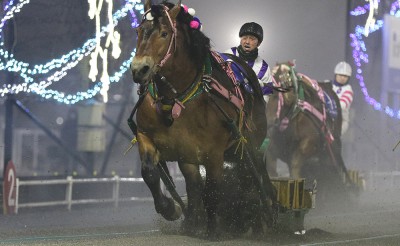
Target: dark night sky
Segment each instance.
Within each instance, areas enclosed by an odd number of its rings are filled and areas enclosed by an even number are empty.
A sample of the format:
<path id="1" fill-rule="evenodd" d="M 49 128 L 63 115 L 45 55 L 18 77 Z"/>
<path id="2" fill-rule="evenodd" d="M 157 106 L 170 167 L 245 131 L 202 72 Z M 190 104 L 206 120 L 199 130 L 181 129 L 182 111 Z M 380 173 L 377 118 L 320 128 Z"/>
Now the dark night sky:
<path id="1" fill-rule="evenodd" d="M 204 31 L 211 39 L 215 49 L 223 51 L 239 43 L 238 32 L 243 22 L 256 21 L 264 27 L 264 41 L 260 47 L 260 54 L 272 65 L 277 62 L 296 59 L 299 70 L 316 79 L 331 79 L 333 68 L 338 61 L 345 59 L 346 35 L 346 16 L 347 0 L 303 0 L 299 1 L 289 0 L 272 1 L 260 0 L 243 1 L 239 0 L 220 1 L 204 0 L 184 0 L 183 3 L 196 10 L 196 14 L 204 25 Z M 32 63 L 40 63 L 61 55 L 72 49 L 80 46 L 87 39 L 94 36 L 94 22 L 89 20 L 87 13 L 88 7 L 87 1 L 77 0 L 62 1 L 58 0 L 49 1 L 38 0 L 25 6 L 17 16 L 18 31 L 16 51 L 16 56 L 23 60 L 27 60 Z M 124 26 L 121 33 L 131 33 Z M 130 39 L 128 35 L 123 40 Z M 118 6 L 117 0 L 114 6 Z"/>

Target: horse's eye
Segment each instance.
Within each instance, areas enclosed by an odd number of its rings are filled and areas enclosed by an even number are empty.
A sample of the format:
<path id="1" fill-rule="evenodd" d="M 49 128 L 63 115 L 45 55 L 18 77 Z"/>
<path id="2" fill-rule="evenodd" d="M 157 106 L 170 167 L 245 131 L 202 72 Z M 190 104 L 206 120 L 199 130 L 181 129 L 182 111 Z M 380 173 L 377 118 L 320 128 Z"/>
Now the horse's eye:
<path id="1" fill-rule="evenodd" d="M 162 38 L 166 38 L 168 35 L 168 33 L 166 32 L 162 32 L 161 35 Z"/>

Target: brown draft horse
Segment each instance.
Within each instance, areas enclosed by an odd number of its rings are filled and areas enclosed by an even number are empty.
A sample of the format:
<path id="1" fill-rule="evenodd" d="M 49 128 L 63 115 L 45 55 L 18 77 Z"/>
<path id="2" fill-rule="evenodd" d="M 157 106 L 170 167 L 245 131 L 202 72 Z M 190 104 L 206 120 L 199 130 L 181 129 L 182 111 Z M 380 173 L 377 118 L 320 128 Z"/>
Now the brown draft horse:
<path id="1" fill-rule="evenodd" d="M 278 64 L 273 70 L 275 82 L 275 87 L 285 88 L 290 90 L 284 93 L 280 92 L 274 93 L 270 97 L 267 107 L 268 135 L 270 139 L 270 143 L 266 153 L 266 162 L 268 171 L 271 176 L 277 176 L 276 169 L 277 158 L 281 160 L 287 164 L 290 172 L 290 176 L 294 178 L 300 178 L 304 177 L 313 179 L 320 176 L 317 175 L 318 170 L 313 168 L 316 161 L 320 166 L 331 167 L 329 170 L 333 171 L 337 174 L 331 174 L 343 184 L 342 179 L 342 174 L 348 174 L 341 155 L 341 142 L 340 138 L 341 128 L 341 112 L 339 100 L 332 88 L 330 83 L 318 83 L 303 75 L 299 75 L 294 69 L 294 65 L 290 63 Z M 328 94 L 330 98 L 334 101 L 337 107 L 337 111 L 336 118 L 329 115 L 321 96 L 324 91 Z M 310 171 L 309 166 L 313 166 Z M 325 180 L 322 181 L 326 184 Z"/>
<path id="2" fill-rule="evenodd" d="M 234 92 L 238 85 L 234 85 L 221 64 L 214 59 L 210 51 L 210 40 L 200 30 L 191 28 L 188 23 L 194 18 L 184 11 L 180 2 L 176 5 L 166 2 L 153 6 L 150 0 L 146 0 L 144 17 L 137 31 L 137 51 L 131 66 L 134 81 L 140 84 L 141 101 L 137 107 L 137 138 L 142 166 L 142 177 L 152 193 L 156 211 L 168 220 L 176 220 L 182 215 L 181 207 L 172 199 L 163 194 L 160 185 L 160 171 L 157 167 L 167 161 L 177 161 L 185 180 L 188 203 L 185 212 L 184 229 L 193 232 L 199 229 L 189 229 L 201 224 L 205 208 L 207 223 L 207 236 L 212 237 L 217 236 L 217 211 L 220 185 L 222 181 L 224 161 L 244 164 L 250 160 L 242 158 L 241 151 L 244 145 L 244 157 L 252 156 L 255 164 L 253 170 L 259 186 L 261 200 L 275 201 L 275 192 L 262 159 L 264 154 L 259 149 L 266 135 L 265 105 L 261 94 L 250 95 L 242 92 Z M 239 110 L 231 100 L 239 98 L 242 93 L 244 98 L 244 111 Z M 229 89 L 229 98 L 223 97 L 221 93 L 217 92 L 216 87 Z M 204 165 L 206 172 L 205 183 L 199 172 L 199 165 Z M 255 74 L 251 74 L 253 83 L 258 86 Z M 247 67 L 246 69 L 250 74 L 252 69 Z M 239 136 L 238 140 L 237 132 L 244 134 Z M 248 141 L 243 145 L 237 145 Z"/>

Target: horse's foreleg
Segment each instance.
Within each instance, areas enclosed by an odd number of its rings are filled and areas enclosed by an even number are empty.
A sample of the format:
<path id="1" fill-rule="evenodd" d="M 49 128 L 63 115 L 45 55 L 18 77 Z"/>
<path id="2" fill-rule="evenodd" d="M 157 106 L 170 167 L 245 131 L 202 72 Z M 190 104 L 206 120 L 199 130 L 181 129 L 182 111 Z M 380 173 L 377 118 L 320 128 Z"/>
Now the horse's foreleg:
<path id="1" fill-rule="evenodd" d="M 200 174 L 198 165 L 183 163 L 179 162 L 179 166 L 182 173 L 185 179 L 186 185 L 186 189 L 188 202 L 187 207 L 187 213 L 185 218 L 184 229 L 188 232 L 194 231 L 192 232 L 198 232 L 195 227 L 204 226 L 205 219 L 204 206 L 203 208 L 202 195 L 201 197 L 204 187 L 204 182 Z"/>
<path id="2" fill-rule="evenodd" d="M 303 166 L 304 158 L 299 154 L 295 153 L 293 156 L 290 167 L 290 176 L 293 178 L 301 178 L 301 170 Z"/>
<path id="3" fill-rule="evenodd" d="M 162 192 L 160 184 L 160 172 L 157 166 L 159 161 L 159 154 L 155 147 L 149 139 L 145 135 L 138 133 L 139 151 L 142 164 L 141 169 L 141 173 L 145 183 L 149 188 L 152 194 L 156 211 L 162 215 L 166 220 L 174 220 L 178 219 L 182 215 L 182 211 L 179 205 L 172 199 L 165 196 Z"/>
<path id="4" fill-rule="evenodd" d="M 265 162 L 268 173 L 271 177 L 276 177 L 278 176 L 277 169 L 277 158 L 272 149 L 272 146 L 269 146 L 265 153 Z"/>
<path id="5" fill-rule="evenodd" d="M 206 209 L 207 215 L 207 233 L 209 238 L 216 238 L 217 236 L 216 227 L 217 229 L 217 210 L 219 194 L 219 188 L 221 183 L 223 171 L 223 158 L 221 155 L 221 158 L 217 160 L 211 160 L 207 163 L 206 168 L 206 182 L 203 196 L 204 204 Z"/>
<path id="6" fill-rule="evenodd" d="M 302 169 L 305 162 L 307 160 L 313 156 L 317 152 L 315 143 L 308 141 L 304 141 L 299 144 L 299 148 L 293 153 L 291 160 L 290 169 L 290 173 L 291 177 L 296 178 L 301 178 L 302 174 Z"/>

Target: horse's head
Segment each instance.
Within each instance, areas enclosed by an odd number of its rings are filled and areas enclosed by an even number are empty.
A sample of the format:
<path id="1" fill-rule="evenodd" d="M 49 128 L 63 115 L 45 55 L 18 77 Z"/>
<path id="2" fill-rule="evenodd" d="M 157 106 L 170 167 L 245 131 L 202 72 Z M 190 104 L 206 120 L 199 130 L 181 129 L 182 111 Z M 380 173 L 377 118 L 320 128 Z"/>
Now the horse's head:
<path id="1" fill-rule="evenodd" d="M 275 126 L 281 122 L 282 118 L 289 113 L 292 109 L 293 105 L 295 105 L 297 98 L 296 92 L 297 84 L 298 83 L 296 73 L 294 69 L 294 63 L 290 62 L 285 63 L 279 63 L 272 69 L 272 73 L 274 80 L 274 90 L 278 91 L 278 93 L 273 93 L 270 97 L 267 107 L 267 118 L 269 129 L 270 131 Z"/>
<path id="2" fill-rule="evenodd" d="M 290 62 L 286 62 L 288 63 L 279 63 L 272 69 L 272 73 L 275 80 L 279 85 L 280 86 L 284 88 L 291 88 L 295 85 L 296 81 L 296 76 L 294 70 L 294 64 Z"/>
<path id="3" fill-rule="evenodd" d="M 137 30 L 137 41 L 136 54 L 131 65 L 132 73 L 134 81 L 138 83 L 144 83 L 149 80 L 166 61 L 175 50 L 176 44 L 176 18 L 179 13 L 181 8 L 180 3 L 170 8 L 165 5 L 151 5 L 151 0 L 146 0 L 145 7 L 145 12 L 141 23 Z"/>
<path id="4" fill-rule="evenodd" d="M 146 0 L 145 7 L 145 12 L 141 23 L 137 29 L 137 39 L 136 54 L 132 62 L 131 67 L 133 78 L 135 82 L 143 84 L 151 80 L 156 73 L 160 73 L 167 78 L 172 73 L 184 75 L 185 71 L 190 69 L 189 66 L 197 63 L 196 58 L 192 55 L 193 49 L 192 44 L 196 42 L 193 33 L 195 32 L 200 33 L 202 32 L 191 25 L 195 18 L 182 6 L 180 1 L 175 5 L 165 1 L 158 5 L 152 5 L 150 0 Z M 191 60 L 188 58 L 194 58 Z"/>

